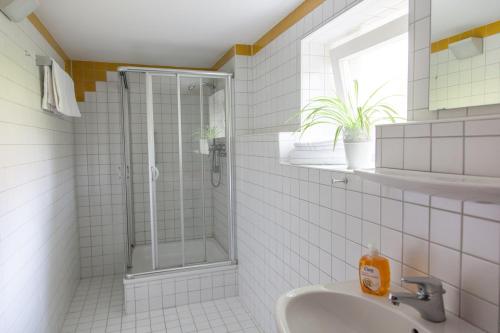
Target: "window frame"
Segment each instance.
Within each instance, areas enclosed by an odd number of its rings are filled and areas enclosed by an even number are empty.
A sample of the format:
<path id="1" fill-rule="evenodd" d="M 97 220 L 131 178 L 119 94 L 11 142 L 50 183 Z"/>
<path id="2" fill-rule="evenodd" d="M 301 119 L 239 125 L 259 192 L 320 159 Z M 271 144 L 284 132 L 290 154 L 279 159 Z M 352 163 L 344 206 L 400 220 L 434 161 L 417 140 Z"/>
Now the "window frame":
<path id="1" fill-rule="evenodd" d="M 340 60 L 344 58 L 396 38 L 409 33 L 408 24 L 408 15 L 404 15 L 379 27 L 341 44 L 330 49 L 330 56 L 332 67 L 333 77 L 336 93 L 346 100 L 348 91 L 344 86 L 342 76 L 342 71 L 340 67 Z"/>

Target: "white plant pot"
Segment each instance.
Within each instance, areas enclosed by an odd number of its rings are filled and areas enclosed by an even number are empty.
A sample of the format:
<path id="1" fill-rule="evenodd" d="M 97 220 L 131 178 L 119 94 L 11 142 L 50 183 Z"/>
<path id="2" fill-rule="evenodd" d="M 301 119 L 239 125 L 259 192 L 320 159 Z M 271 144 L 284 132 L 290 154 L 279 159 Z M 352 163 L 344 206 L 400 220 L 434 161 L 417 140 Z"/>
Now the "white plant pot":
<path id="1" fill-rule="evenodd" d="M 348 169 L 359 169 L 366 168 L 370 167 L 372 163 L 373 145 L 372 141 L 364 141 L 360 142 L 344 142 L 344 146 L 346 158 L 347 166 Z"/>
<path id="2" fill-rule="evenodd" d="M 200 144 L 200 153 L 206 155 L 210 154 L 209 153 L 209 147 L 208 140 L 206 139 L 201 139 L 199 140 Z"/>

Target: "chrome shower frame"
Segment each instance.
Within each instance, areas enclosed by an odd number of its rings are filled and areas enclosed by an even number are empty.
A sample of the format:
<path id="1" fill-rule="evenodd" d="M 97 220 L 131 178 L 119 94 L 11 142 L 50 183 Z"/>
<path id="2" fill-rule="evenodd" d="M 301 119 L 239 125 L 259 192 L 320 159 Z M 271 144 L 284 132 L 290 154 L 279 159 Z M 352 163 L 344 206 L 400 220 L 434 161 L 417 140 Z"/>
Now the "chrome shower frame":
<path id="1" fill-rule="evenodd" d="M 234 130 L 232 78 L 232 73 L 208 71 L 169 69 L 136 67 L 118 67 L 121 81 L 123 151 L 124 160 L 123 165 L 125 172 L 124 182 L 125 188 L 127 229 L 125 242 L 127 258 L 125 270 L 132 265 L 132 254 L 135 243 L 134 221 L 132 196 L 133 184 L 131 176 L 130 127 L 130 109 L 126 73 L 136 73 L 145 74 L 146 80 L 146 110 L 148 114 L 148 126 L 149 178 L 151 203 L 150 208 L 152 263 L 152 271 L 137 273 L 126 273 L 125 278 L 130 279 L 165 272 L 175 272 L 233 264 L 237 263 L 236 253 L 235 220 L 234 200 L 235 196 L 234 157 L 233 151 L 234 143 Z M 156 235 L 157 227 L 155 193 L 156 180 L 158 173 L 154 159 L 154 138 L 151 130 L 153 126 L 152 76 L 162 76 L 175 77 L 177 84 L 177 104 L 179 135 L 180 201 L 181 207 L 181 232 L 184 233 L 183 199 L 182 138 L 180 83 L 181 78 L 188 78 L 199 79 L 199 86 L 201 91 L 203 78 L 225 79 L 226 147 L 228 205 L 228 254 L 229 260 L 214 263 L 210 263 L 186 265 L 184 257 L 184 236 L 182 235 L 183 258 L 181 267 L 161 269 L 158 264 L 158 239 Z"/>

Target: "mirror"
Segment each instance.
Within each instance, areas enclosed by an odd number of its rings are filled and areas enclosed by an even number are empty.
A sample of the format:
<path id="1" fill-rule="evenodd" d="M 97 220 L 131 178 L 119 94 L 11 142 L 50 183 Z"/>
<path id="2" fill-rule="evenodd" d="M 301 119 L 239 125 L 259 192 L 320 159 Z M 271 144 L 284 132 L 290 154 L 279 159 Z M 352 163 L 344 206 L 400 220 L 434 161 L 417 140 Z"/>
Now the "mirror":
<path id="1" fill-rule="evenodd" d="M 209 128 L 212 133 L 213 138 L 221 138 L 225 137 L 225 90 L 221 89 L 216 91 L 208 97 L 209 101 Z"/>
<path id="2" fill-rule="evenodd" d="M 429 98 L 429 111 L 484 105 L 500 103 L 500 0 L 472 0 L 460 1 L 458 5 L 456 0 L 432 0 L 431 39 Z"/>

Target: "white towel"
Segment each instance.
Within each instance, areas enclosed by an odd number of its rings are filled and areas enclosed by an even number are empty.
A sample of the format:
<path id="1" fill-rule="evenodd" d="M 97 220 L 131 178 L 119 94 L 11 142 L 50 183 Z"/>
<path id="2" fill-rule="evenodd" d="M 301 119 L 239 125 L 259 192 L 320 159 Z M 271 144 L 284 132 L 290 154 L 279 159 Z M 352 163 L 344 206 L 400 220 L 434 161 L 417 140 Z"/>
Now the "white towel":
<path id="1" fill-rule="evenodd" d="M 57 112 L 56 103 L 54 97 L 54 92 L 52 75 L 51 66 L 43 66 L 43 79 L 44 77 L 42 104 L 42 109 L 52 112 Z"/>
<path id="2" fill-rule="evenodd" d="M 42 100 L 42 109 L 60 113 L 67 116 L 76 117 L 81 117 L 77 102 L 75 97 L 73 79 L 61 68 L 57 62 L 52 59 L 51 70 L 48 65 L 44 67 L 44 94 Z"/>

